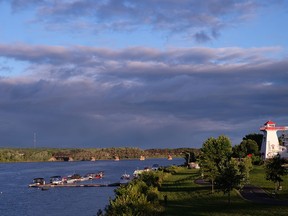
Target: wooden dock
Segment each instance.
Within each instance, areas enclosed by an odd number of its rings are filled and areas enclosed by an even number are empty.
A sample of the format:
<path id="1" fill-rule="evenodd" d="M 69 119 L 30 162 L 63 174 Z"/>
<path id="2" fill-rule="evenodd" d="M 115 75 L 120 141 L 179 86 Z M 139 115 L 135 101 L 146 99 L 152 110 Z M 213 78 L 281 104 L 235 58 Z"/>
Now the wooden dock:
<path id="1" fill-rule="evenodd" d="M 116 187 L 120 185 L 120 183 L 116 182 L 117 183 L 107 184 L 51 184 L 35 185 L 37 184 L 29 185 L 29 187 L 44 189 L 43 190 L 50 188 L 54 188 L 59 187 L 59 188 L 76 187 Z"/>

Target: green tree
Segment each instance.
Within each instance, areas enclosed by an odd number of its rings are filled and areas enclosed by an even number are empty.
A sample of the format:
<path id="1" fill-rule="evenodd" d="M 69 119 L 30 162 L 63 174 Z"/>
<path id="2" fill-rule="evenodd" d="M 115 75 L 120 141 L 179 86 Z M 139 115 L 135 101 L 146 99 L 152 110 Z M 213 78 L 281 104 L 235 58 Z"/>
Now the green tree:
<path id="1" fill-rule="evenodd" d="M 247 140 L 243 140 L 239 145 L 235 145 L 233 148 L 233 155 L 234 157 L 243 158 L 250 154 L 257 155 L 259 154 L 259 149 L 257 144 L 256 141 L 255 141 L 251 139 L 245 139 Z"/>
<path id="2" fill-rule="evenodd" d="M 259 151 L 260 151 L 263 138 L 263 134 L 255 133 L 251 134 L 249 134 L 244 137 L 243 136 L 243 140 L 249 140 L 247 139 L 253 140 L 257 143 Z"/>
<path id="3" fill-rule="evenodd" d="M 106 214 L 104 215 L 127 215 L 131 216 L 136 215 L 144 215 L 143 213 L 148 211 L 146 210 L 151 208 L 150 204 L 147 200 L 146 194 L 142 193 L 142 190 L 147 191 L 147 187 L 144 182 L 140 182 L 137 184 L 129 184 L 128 186 L 119 188 L 116 192 L 116 197 L 114 200 L 110 200 L 110 203 L 105 210 L 106 210 Z"/>
<path id="4" fill-rule="evenodd" d="M 247 156 L 247 149 L 245 145 L 242 145 L 241 144 L 233 146 L 233 157 L 238 158 L 243 158 Z"/>
<path id="5" fill-rule="evenodd" d="M 244 140 L 240 143 L 244 145 L 245 145 L 247 150 L 247 154 L 259 154 L 259 148 L 257 142 L 251 139 L 246 139 L 248 140 Z"/>
<path id="6" fill-rule="evenodd" d="M 246 157 L 241 159 L 238 165 L 238 167 L 242 177 L 241 182 L 241 183 L 245 184 L 248 183 L 250 175 L 251 170 L 253 169 L 252 161 L 251 157 L 247 156 Z"/>
<path id="7" fill-rule="evenodd" d="M 211 182 L 211 186 L 212 194 L 214 191 L 214 183 L 216 178 L 224 167 L 227 161 L 231 156 L 232 151 L 232 147 L 230 139 L 227 137 L 222 135 L 217 138 L 217 139 L 212 137 L 207 139 L 203 144 L 202 148 L 200 150 L 200 166 L 204 174 Z"/>
<path id="8" fill-rule="evenodd" d="M 280 155 L 279 154 L 270 159 L 266 160 L 265 165 L 266 179 L 270 181 L 274 182 L 275 186 L 275 190 L 281 189 L 280 188 L 282 180 L 283 182 L 282 176 L 286 175 L 287 173 L 286 169 L 285 168 L 283 165 L 285 163 L 285 159 L 280 157 Z"/>
<path id="9" fill-rule="evenodd" d="M 151 172 L 143 172 L 140 176 L 140 180 L 141 180 L 146 183 L 147 186 L 159 187 L 160 185 L 160 180 L 159 176 L 155 173 Z"/>
<path id="10" fill-rule="evenodd" d="M 216 179 L 217 185 L 224 193 L 224 194 L 228 194 L 228 201 L 230 205 L 231 199 L 231 191 L 236 188 L 238 188 L 243 178 L 243 176 L 240 171 L 238 166 L 238 162 L 235 160 L 232 159 L 227 161 L 225 167 L 222 167 L 224 168 L 220 170 L 219 174 Z"/>
<path id="11" fill-rule="evenodd" d="M 159 192 L 157 187 L 161 178 L 159 177 L 158 172 L 148 172 L 145 174 L 141 174 L 140 178 L 134 180 L 127 185 L 121 186 L 115 190 L 116 197 L 112 200 L 110 200 L 109 205 L 105 209 L 105 215 L 108 216 L 121 215 L 132 216 L 136 215 L 141 216 L 149 216 L 158 215 L 162 214 L 164 210 L 159 203 Z"/>
<path id="12" fill-rule="evenodd" d="M 216 177 L 219 175 L 219 169 L 218 171 L 217 167 L 213 161 L 208 158 L 205 157 L 201 157 L 200 162 L 200 164 L 201 170 L 205 177 L 208 178 L 209 181 L 211 181 L 211 192 L 214 193 L 214 186 Z"/>

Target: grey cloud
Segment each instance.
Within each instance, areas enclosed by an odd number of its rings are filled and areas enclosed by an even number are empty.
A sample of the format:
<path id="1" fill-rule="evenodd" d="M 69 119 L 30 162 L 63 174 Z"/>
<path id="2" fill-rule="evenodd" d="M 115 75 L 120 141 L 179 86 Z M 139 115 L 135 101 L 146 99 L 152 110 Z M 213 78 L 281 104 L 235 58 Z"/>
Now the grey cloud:
<path id="1" fill-rule="evenodd" d="M 43 4 L 47 3 L 50 1 L 42 0 L 1 0 L 0 2 L 5 2 L 10 3 L 13 11 L 16 12 L 20 10 L 26 9 L 28 7 L 32 7 L 39 6 Z"/>
<path id="2" fill-rule="evenodd" d="M 187 0 L 183 1 L 165 0 L 148 0 L 144 1 L 124 0 L 110 0 L 106 1 L 102 0 L 96 1 L 91 0 L 59 1 L 39 1 L 29 0 L 25 1 L 19 0 L 15 0 L 11 2 L 13 8 L 22 9 L 34 6 L 35 16 L 35 20 L 41 21 L 51 29 L 57 30 L 66 29 L 69 25 L 74 32 L 76 25 L 85 29 L 92 28 L 91 30 L 98 32 L 105 31 L 127 31 L 135 30 L 144 25 L 149 29 L 159 31 L 163 31 L 169 34 L 175 34 L 192 35 L 196 41 L 205 42 L 215 38 L 219 36 L 222 29 L 243 21 L 243 17 L 249 17 L 257 11 L 261 7 L 279 4 L 279 2 L 268 1 L 266 4 L 262 4 L 257 1 L 235 1 L 231 0 L 213 1 L 207 1 Z"/>
<path id="3" fill-rule="evenodd" d="M 1 66 L 0 64 L 0 73 L 3 74 L 7 74 L 12 73 L 10 72 L 14 69 L 12 67 L 6 66 Z"/>
<path id="4" fill-rule="evenodd" d="M 246 62 L 255 62 L 255 59 L 259 61 L 261 59 L 266 61 L 267 57 L 265 55 L 270 55 L 269 51 L 273 53 L 281 51 L 279 47 L 255 48 L 246 49 L 240 48 L 221 48 L 217 49 L 209 48 L 174 48 L 163 51 L 151 48 L 137 47 L 123 49 L 118 51 L 106 48 L 98 48 L 79 46 L 70 47 L 58 46 L 32 46 L 24 44 L 10 45 L 0 44 L 0 56 L 13 59 L 43 64 L 64 64 L 73 63 L 81 65 L 89 64 L 93 62 L 97 64 L 102 61 L 118 61 L 153 62 L 158 63 L 156 62 L 183 64 L 224 63 L 226 61 L 241 62 L 244 58 Z"/>
<path id="5" fill-rule="evenodd" d="M 120 84 L 124 80 L 142 81 L 143 80 L 155 80 L 184 75 L 199 77 L 221 76 L 221 80 L 240 79 L 244 74 L 252 79 L 261 80 L 269 79 L 275 68 L 282 73 L 276 75 L 286 77 L 285 70 L 288 61 L 269 57 L 272 53 L 276 54 L 282 50 L 278 47 L 256 48 L 245 49 L 241 48 L 223 48 L 219 49 L 205 48 L 201 48 L 179 49 L 173 48 L 162 51 L 156 49 L 137 47 L 117 50 L 88 47 L 81 47 L 37 46 L 29 46 L 24 44 L 16 45 L 1 45 L 0 46 L 0 56 L 21 61 L 27 61 L 31 65 L 25 70 L 35 77 L 54 80 L 58 79 L 62 80 L 69 79 L 84 80 L 88 79 L 105 81 L 120 80 Z"/>
<path id="6" fill-rule="evenodd" d="M 203 32 L 199 32 L 195 34 L 194 33 L 194 37 L 196 41 L 202 43 L 202 42 L 206 42 L 210 40 L 211 40 L 210 36 L 206 34 L 206 33 L 202 31 Z"/>
<path id="7" fill-rule="evenodd" d="M 287 58 L 278 59 L 269 57 L 273 51 L 276 56 L 282 50 L 276 47 L 244 49 L 238 48 L 213 49 L 209 48 L 175 49 L 162 50 L 137 47 L 117 50 L 88 47 L 71 47 L 29 46 L 24 44 L 15 46 L 1 44 L 0 49 L 0 56 L 31 63 L 27 75 L 0 79 L 0 124 L 1 146 L 32 146 L 33 132 L 39 133 L 39 145 L 59 147 L 96 147 L 115 146 L 164 147 L 190 146 L 199 147 L 207 137 L 225 134 L 233 138 L 234 144 L 238 144 L 242 137 L 251 132 L 258 132 L 259 127 L 267 120 L 271 119 L 280 124 L 287 122 L 287 106 L 288 88 L 285 82 L 288 78 L 287 70 L 288 66 Z M 12 131 L 20 136 L 11 136 Z"/>

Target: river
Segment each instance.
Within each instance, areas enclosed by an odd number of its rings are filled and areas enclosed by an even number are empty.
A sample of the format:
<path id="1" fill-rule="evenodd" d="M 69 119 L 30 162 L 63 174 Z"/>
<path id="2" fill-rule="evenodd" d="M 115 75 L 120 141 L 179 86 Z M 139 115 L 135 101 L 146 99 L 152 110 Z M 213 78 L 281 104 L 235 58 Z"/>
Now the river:
<path id="1" fill-rule="evenodd" d="M 93 180 L 93 183 L 108 184 L 118 182 L 123 173 L 132 174 L 135 169 L 142 169 L 145 167 L 150 167 L 154 164 L 159 164 L 160 166 L 179 165 L 184 163 L 184 159 L 178 158 L 173 160 L 161 159 L 147 159 L 143 161 L 137 160 L 123 160 L 117 161 L 109 160 L 74 162 L 56 162 L 10 163 L 0 163 L 0 216 L 72 216 L 76 215 L 83 216 L 95 216 L 99 209 L 104 209 L 109 202 L 109 198 L 114 198 L 114 191 L 115 187 L 82 187 L 60 188 L 49 188 L 49 190 L 42 190 L 35 188 L 29 188 L 28 185 L 32 182 L 33 178 L 42 177 L 48 182 L 50 177 L 56 175 L 66 176 L 76 173 L 83 175 L 94 172 L 100 171 L 104 171 L 105 175 L 102 179 Z"/>

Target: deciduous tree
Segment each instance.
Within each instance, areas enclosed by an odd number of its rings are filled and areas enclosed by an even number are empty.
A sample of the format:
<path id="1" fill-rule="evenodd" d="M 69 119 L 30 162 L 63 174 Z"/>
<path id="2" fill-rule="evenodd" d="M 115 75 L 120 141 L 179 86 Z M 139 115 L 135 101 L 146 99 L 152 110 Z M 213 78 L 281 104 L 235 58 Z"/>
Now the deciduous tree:
<path id="1" fill-rule="evenodd" d="M 285 164 L 285 159 L 280 157 L 280 155 L 279 154 L 270 159 L 266 160 L 265 164 L 266 178 L 266 179 L 271 181 L 274 182 L 275 186 L 275 190 L 278 190 L 280 187 L 283 180 L 282 177 L 283 176 L 287 174 L 285 167 L 283 167 L 284 162 Z"/>
<path id="2" fill-rule="evenodd" d="M 207 139 L 203 144 L 200 155 L 200 166 L 205 175 L 211 182 L 211 186 L 212 194 L 214 191 L 214 182 L 216 178 L 224 167 L 227 161 L 231 156 L 232 151 L 232 147 L 230 139 L 227 137 L 222 135 L 217 138 L 217 139 L 212 137 Z"/>
<path id="3" fill-rule="evenodd" d="M 233 148 L 233 155 L 234 157 L 243 158 L 250 154 L 256 155 L 259 154 L 259 149 L 257 144 L 256 141 L 255 141 L 251 139 L 246 139 L 248 140 L 244 140 L 239 144 L 241 145 L 235 145 Z"/>
<path id="4" fill-rule="evenodd" d="M 228 201 L 230 205 L 231 199 L 231 191 L 235 188 L 239 187 L 240 183 L 243 178 L 243 176 L 240 171 L 238 165 L 239 163 L 235 160 L 232 159 L 226 162 L 226 166 L 221 169 L 216 179 L 217 183 L 217 186 L 225 193 L 223 194 L 228 194 Z"/>

